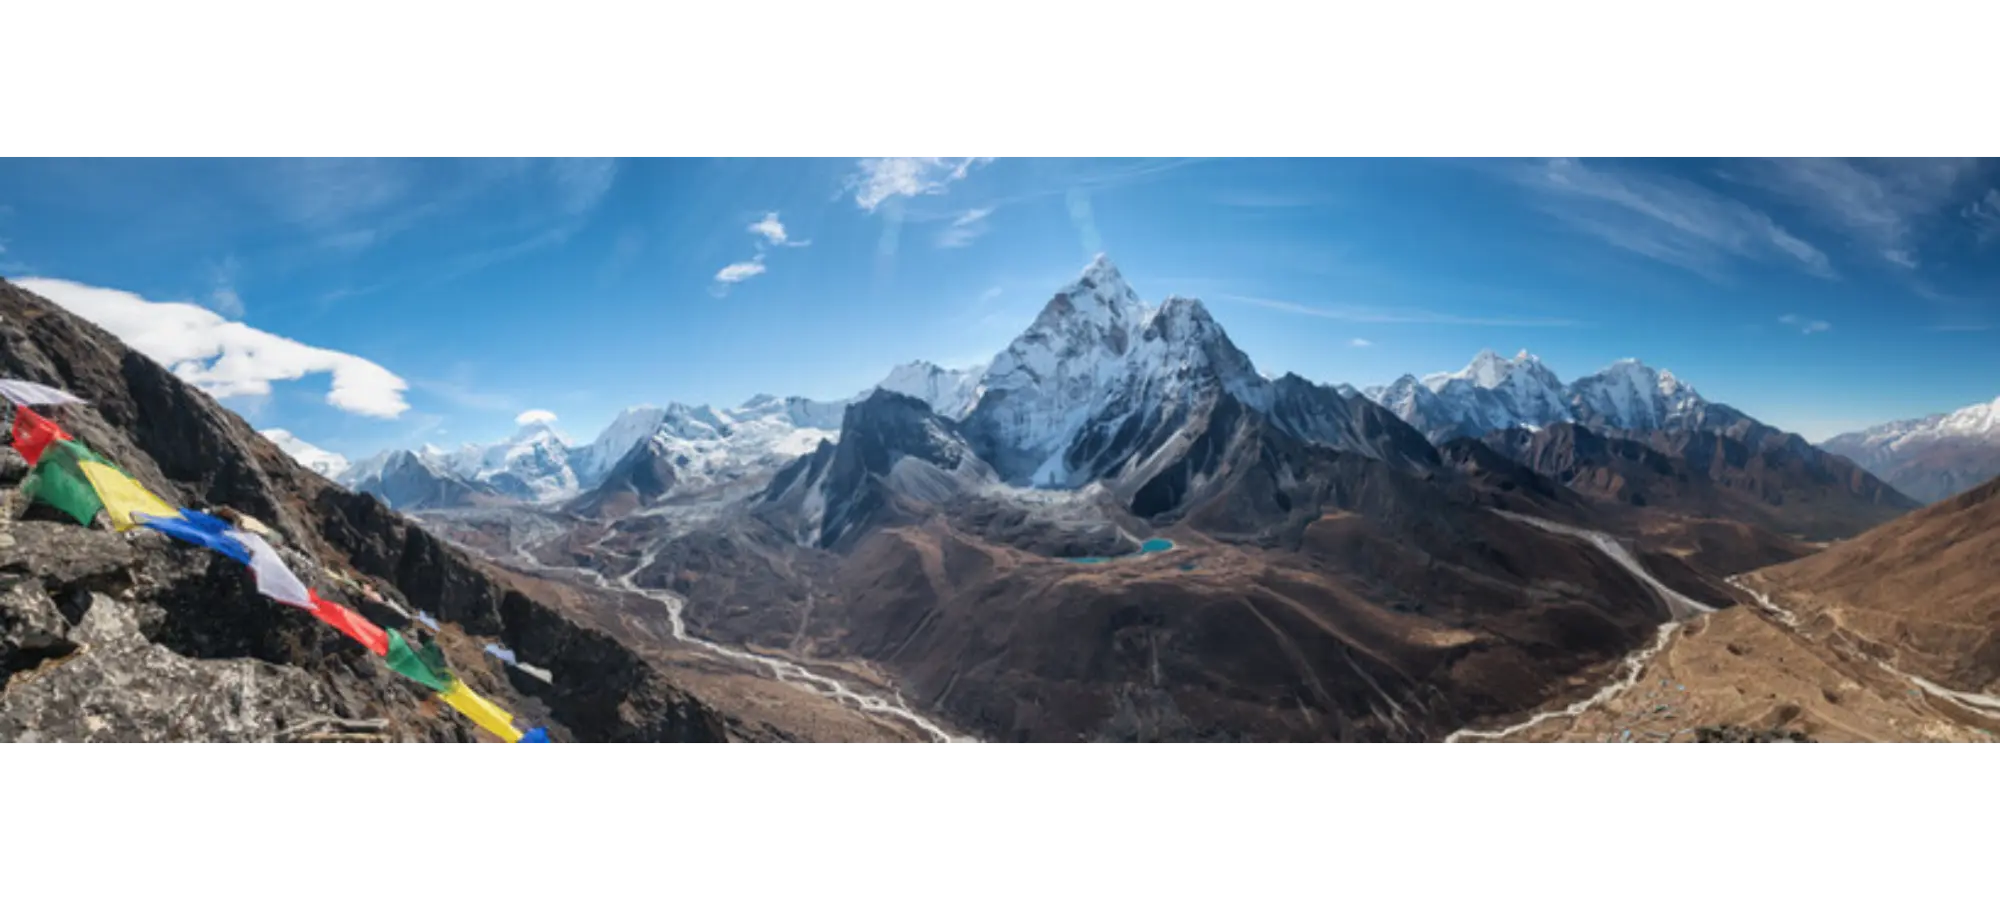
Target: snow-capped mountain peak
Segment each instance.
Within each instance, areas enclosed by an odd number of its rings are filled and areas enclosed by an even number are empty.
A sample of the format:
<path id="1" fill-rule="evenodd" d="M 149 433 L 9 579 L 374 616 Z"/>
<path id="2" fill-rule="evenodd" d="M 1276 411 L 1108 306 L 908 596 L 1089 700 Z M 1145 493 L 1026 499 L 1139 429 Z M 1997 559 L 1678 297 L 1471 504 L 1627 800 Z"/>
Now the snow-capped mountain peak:
<path id="1" fill-rule="evenodd" d="M 1274 381 L 1260 375 L 1199 300 L 1175 295 L 1149 308 L 1101 254 L 1071 283 L 1057 292 L 1033 323 L 994 359 L 984 379 L 984 393 L 963 421 L 965 435 L 1004 481 L 1047 488 L 1077 488 L 1092 482 L 1144 478 L 1193 438 L 1191 433 L 1231 399 L 1268 417 L 1275 426 L 1302 439 L 1376 456 L 1381 450 L 1366 442 L 1343 394 L 1290 376 Z"/>
<path id="2" fill-rule="evenodd" d="M 1105 255 L 1099 253 L 1074 281 L 1057 291 L 1028 332 L 1060 330 L 1070 333 L 1111 336 L 1132 331 L 1141 325 L 1151 310 L 1123 278 L 1121 274 Z"/>
<path id="3" fill-rule="evenodd" d="M 599 482 L 636 446 L 659 430 L 667 411 L 657 406 L 641 405 L 623 409 L 595 440 L 572 453 L 571 466 L 581 484 L 593 485 Z"/>
<path id="4" fill-rule="evenodd" d="M 1438 443 L 1457 437 L 1476 437 L 1495 430 L 1513 427 L 1540 427 L 1572 421 L 1603 428 L 1649 430 L 1696 424 L 1712 408 L 1693 387 L 1666 370 L 1656 370 L 1633 358 L 1618 360 L 1597 373 L 1566 384 L 1535 355 L 1523 348 L 1511 358 L 1483 349 L 1464 369 L 1417 378 L 1405 376 L 1388 385 L 1365 389 L 1363 395 L 1386 407 Z"/>
<path id="5" fill-rule="evenodd" d="M 1615 362 L 1598 373 L 1578 380 L 1567 391 L 1569 403 L 1578 420 L 1590 424 L 1628 430 L 1662 429 L 1698 419 L 1706 403 L 1697 391 L 1667 371 L 1656 370 L 1632 357 Z"/>
<path id="6" fill-rule="evenodd" d="M 260 433 L 303 466 L 328 478 L 334 478 L 351 466 L 349 462 L 343 455 L 322 449 L 303 440 L 284 429 L 267 429 Z"/>
<path id="7" fill-rule="evenodd" d="M 1942 433 L 1957 436 L 1991 437 L 2000 441 L 2000 396 L 1990 403 L 1975 404 L 1946 415 L 1936 428 Z"/>
<path id="8" fill-rule="evenodd" d="M 981 380 L 989 367 L 982 365 L 963 370 L 948 369 L 926 361 L 919 360 L 897 366 L 876 386 L 881 389 L 923 400 L 939 415 L 956 420 L 968 413 L 981 395 Z M 852 402 L 865 398 L 865 394 Z"/>

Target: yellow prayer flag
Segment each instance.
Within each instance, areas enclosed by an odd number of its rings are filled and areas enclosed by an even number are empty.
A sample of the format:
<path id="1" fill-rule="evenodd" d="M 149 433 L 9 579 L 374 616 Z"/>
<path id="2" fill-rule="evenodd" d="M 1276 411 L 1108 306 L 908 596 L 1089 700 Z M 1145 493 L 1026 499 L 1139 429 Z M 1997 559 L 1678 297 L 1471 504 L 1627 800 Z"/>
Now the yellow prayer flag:
<path id="1" fill-rule="evenodd" d="M 462 682 L 454 682 L 448 690 L 440 692 L 438 696 L 455 709 L 479 725 L 507 742 L 518 742 L 522 736 L 521 732 L 513 726 L 511 714 L 474 692 Z"/>
<path id="2" fill-rule="evenodd" d="M 117 531 L 125 531 L 139 525 L 133 518 L 133 513 L 162 518 L 180 518 L 179 511 L 155 495 L 127 475 L 109 466 L 94 461 L 82 460 L 77 464 L 98 495 Z"/>

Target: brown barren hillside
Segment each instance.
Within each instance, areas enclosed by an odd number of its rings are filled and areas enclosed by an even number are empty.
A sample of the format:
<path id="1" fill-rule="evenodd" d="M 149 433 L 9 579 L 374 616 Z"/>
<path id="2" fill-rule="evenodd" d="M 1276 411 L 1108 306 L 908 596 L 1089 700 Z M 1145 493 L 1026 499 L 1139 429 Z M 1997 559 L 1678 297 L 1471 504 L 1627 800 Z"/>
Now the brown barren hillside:
<path id="1" fill-rule="evenodd" d="M 1551 710 L 1499 737 L 1519 741 L 1618 741 L 1777 740 L 1911 742 L 2000 740 L 2000 537 L 2000 480 L 1917 512 L 1809 556 L 1733 578 L 1747 603 L 1688 621 L 1665 639 L 1657 652 L 1634 654 L 1627 679 L 1610 670 L 1593 682 L 1607 687 L 1567 715 Z"/>
<path id="2" fill-rule="evenodd" d="M 1816 624 L 1849 636 L 1899 668 L 1955 690 L 1982 693 L 2000 691 L 2000 479 L 1911 514 L 1812 556 L 1750 574 L 1743 582 L 1751 589 L 1769 594 L 1772 602 L 1796 616 L 1810 631 Z"/>

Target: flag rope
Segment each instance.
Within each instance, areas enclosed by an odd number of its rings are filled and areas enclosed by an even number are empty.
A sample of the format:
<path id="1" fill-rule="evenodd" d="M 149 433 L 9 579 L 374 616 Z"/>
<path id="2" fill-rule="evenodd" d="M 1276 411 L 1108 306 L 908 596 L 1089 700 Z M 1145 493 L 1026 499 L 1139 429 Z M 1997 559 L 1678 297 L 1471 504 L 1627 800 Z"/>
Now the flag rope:
<path id="1" fill-rule="evenodd" d="M 247 564 L 259 593 L 272 601 L 301 608 L 361 645 L 393 671 L 430 690 L 468 720 L 509 743 L 550 743 L 545 726 L 519 731 L 511 713 L 471 689 L 451 671 L 441 649 L 427 632 L 413 649 L 399 631 L 382 628 L 348 607 L 327 601 L 302 582 L 260 532 L 269 533 L 268 527 L 242 528 L 209 514 L 170 505 L 123 471 L 90 450 L 53 421 L 29 410 L 29 404 L 87 403 L 53 387 L 0 379 L 0 395 L 16 401 L 10 441 L 31 467 L 20 488 L 24 494 L 69 514 L 87 528 L 102 511 L 120 533 L 140 525 Z M 402 609 L 363 584 L 315 563 L 314 568 L 323 576 L 402 613 Z"/>

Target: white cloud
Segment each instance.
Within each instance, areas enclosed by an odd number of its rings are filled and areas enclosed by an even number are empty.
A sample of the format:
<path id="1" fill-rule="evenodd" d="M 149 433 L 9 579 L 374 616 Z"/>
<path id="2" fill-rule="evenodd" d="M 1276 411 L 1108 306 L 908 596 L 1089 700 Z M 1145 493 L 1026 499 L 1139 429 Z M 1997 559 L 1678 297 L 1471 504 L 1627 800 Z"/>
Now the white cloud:
<path id="1" fill-rule="evenodd" d="M 1812 320 L 1793 314 L 1788 314 L 1780 317 L 1778 321 L 1782 324 L 1793 327 L 1798 328 L 1802 334 L 1808 335 L 1828 331 L 1832 326 L 1824 320 Z"/>
<path id="2" fill-rule="evenodd" d="M 779 212 L 766 212 L 763 219 L 749 226 L 748 231 L 763 238 L 765 242 L 772 246 L 801 247 L 810 246 L 811 240 L 789 240 L 786 228 L 780 219 Z"/>
<path id="3" fill-rule="evenodd" d="M 46 298 L 105 329 L 194 386 L 218 398 L 269 396 L 272 381 L 290 381 L 321 373 L 330 374 L 333 385 L 325 400 L 336 408 L 363 415 L 393 419 L 409 408 L 402 395 L 408 386 L 404 380 L 374 362 L 351 354 L 315 347 L 226 319 L 212 310 L 185 303 L 154 302 L 128 292 L 54 279 L 30 278 L 19 281 L 21 287 Z"/>
<path id="4" fill-rule="evenodd" d="M 1823 278 L 1837 278 L 1824 252 L 1772 222 L 1769 216 L 1737 201 L 1682 179 L 1589 167 L 1575 160 L 1556 159 L 1517 171 L 1517 181 L 1538 192 L 1547 202 L 1546 211 L 1573 227 L 1622 249 L 1688 269 L 1711 278 L 1719 278 L 1731 258 L 1784 262 Z"/>
<path id="5" fill-rule="evenodd" d="M 992 207 L 970 209 L 956 217 L 940 234 L 937 240 L 937 246 L 944 248 L 960 248 L 968 246 L 989 229 L 987 218 L 993 211 Z"/>
<path id="6" fill-rule="evenodd" d="M 776 212 L 769 212 L 758 222 L 751 225 L 748 230 L 752 233 L 761 236 L 772 244 L 785 244 L 787 240 L 787 233 L 785 228 Z"/>
<path id="7" fill-rule="evenodd" d="M 551 411 L 540 409 L 530 409 L 519 414 L 515 419 L 516 425 L 543 424 L 554 423 L 558 418 L 556 414 Z"/>
<path id="8" fill-rule="evenodd" d="M 1349 347 L 1360 348 L 1364 348 L 1373 346 L 1372 342 L 1366 339 L 1360 338 L 1354 338 L 1349 341 Z"/>
<path id="9" fill-rule="evenodd" d="M 965 178 L 973 168 L 991 161 L 991 158 L 877 158 L 860 160 L 858 175 L 851 180 L 850 186 L 861 209 L 872 212 L 890 198 L 944 193 L 951 183 Z"/>
<path id="10" fill-rule="evenodd" d="M 725 284 L 732 284 L 740 282 L 764 273 L 766 269 L 760 257 L 747 261 L 730 264 L 716 273 L 713 280 Z"/>

